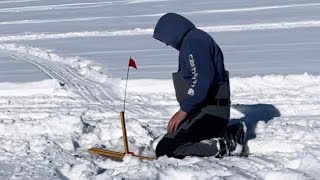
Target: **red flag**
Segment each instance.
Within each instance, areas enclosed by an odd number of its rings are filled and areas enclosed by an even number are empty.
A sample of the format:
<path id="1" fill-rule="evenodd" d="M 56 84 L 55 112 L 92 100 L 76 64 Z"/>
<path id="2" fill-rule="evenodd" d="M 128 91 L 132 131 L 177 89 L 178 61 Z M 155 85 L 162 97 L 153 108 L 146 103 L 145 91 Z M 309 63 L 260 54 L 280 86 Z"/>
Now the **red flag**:
<path id="1" fill-rule="evenodd" d="M 135 68 L 136 70 L 137 68 L 135 61 L 130 57 L 128 66 L 131 67 Z"/>

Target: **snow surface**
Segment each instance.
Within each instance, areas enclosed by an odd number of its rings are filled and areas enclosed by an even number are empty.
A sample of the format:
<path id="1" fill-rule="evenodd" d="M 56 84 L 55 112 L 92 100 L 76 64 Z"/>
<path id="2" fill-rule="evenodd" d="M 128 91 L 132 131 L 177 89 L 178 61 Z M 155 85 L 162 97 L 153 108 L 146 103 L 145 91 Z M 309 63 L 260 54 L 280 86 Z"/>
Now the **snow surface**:
<path id="1" fill-rule="evenodd" d="M 0 4 L 0 115 L 0 179 L 262 179 L 320 179 L 320 70 L 319 66 L 320 46 L 320 2 L 313 0 L 257 1 L 215 1 L 205 0 L 199 1 L 183 0 L 116 0 L 112 1 L 58 0 L 2 0 Z M 150 161 L 143 161 L 128 155 L 121 161 L 89 155 L 87 148 L 95 146 L 122 151 L 122 135 L 118 112 L 123 109 L 123 97 L 128 59 L 131 55 L 137 62 L 138 70 L 131 70 L 128 85 L 126 112 L 126 119 L 130 151 L 148 156 L 154 156 L 154 148 L 161 137 L 166 131 L 167 122 L 179 107 L 175 98 L 171 75 L 177 68 L 177 51 L 154 40 L 151 36 L 155 23 L 166 12 L 177 12 L 191 19 L 198 26 L 212 35 L 224 51 L 226 67 L 230 72 L 232 97 L 231 122 L 242 120 L 248 125 L 248 142 L 250 153 L 249 157 L 227 157 L 222 159 L 190 157 L 181 160 L 165 157 Z"/>
<path id="2" fill-rule="evenodd" d="M 50 95 L 54 94 L 54 92 L 60 89 L 60 85 L 58 81 L 55 79 L 47 79 L 49 80 L 45 80 L 38 82 L 16 83 L 0 83 L 0 95 L 1 97 L 20 96 L 25 96 L 44 95 Z"/>

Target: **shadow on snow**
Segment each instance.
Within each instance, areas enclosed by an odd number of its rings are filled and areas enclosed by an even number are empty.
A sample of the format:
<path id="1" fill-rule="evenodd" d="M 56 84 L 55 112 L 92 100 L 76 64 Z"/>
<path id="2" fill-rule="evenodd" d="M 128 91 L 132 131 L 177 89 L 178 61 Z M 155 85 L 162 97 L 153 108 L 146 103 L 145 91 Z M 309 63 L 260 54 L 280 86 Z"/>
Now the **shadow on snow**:
<path id="1" fill-rule="evenodd" d="M 276 117 L 280 117 L 281 115 L 279 110 L 274 106 L 270 104 L 263 104 L 245 105 L 237 104 L 239 105 L 234 105 L 231 107 L 241 112 L 245 116 L 240 119 L 231 119 L 232 124 L 239 121 L 243 121 L 246 123 L 247 129 L 247 135 L 246 140 L 254 139 L 256 137 L 256 133 L 255 131 L 257 124 L 259 121 L 263 121 L 266 123 Z"/>

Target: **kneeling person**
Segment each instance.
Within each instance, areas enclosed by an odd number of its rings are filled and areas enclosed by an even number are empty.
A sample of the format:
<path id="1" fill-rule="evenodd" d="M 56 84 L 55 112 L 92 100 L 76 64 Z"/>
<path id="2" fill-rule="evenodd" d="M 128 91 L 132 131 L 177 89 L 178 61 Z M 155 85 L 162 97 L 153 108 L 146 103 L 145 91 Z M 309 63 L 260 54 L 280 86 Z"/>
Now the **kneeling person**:
<path id="1" fill-rule="evenodd" d="M 179 51 L 179 67 L 177 72 L 173 74 L 173 78 L 175 89 L 177 99 L 180 105 L 180 110 L 174 114 L 167 126 L 167 133 L 157 146 L 156 153 L 157 157 L 165 155 L 171 157 L 182 158 L 189 155 L 198 156 L 212 156 L 221 157 L 229 155 L 238 155 L 244 150 L 246 128 L 243 122 L 227 127 L 230 116 L 230 92 L 228 72 L 225 70 L 223 53 L 212 37 L 205 32 L 196 28 L 194 24 L 182 16 L 174 13 L 168 13 L 161 17 L 155 28 L 153 37 L 158 40 L 171 46 Z"/>

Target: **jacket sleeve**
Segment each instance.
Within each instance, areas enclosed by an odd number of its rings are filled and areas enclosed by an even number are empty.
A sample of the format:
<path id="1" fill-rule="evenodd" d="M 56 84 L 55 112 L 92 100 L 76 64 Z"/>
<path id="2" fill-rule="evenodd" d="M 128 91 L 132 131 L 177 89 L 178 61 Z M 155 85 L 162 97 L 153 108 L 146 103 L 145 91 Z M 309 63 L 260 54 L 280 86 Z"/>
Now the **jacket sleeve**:
<path id="1" fill-rule="evenodd" d="M 210 51 L 210 46 L 208 42 L 195 39 L 189 39 L 186 43 L 180 50 L 180 61 L 183 65 L 181 68 L 182 73 L 184 74 L 184 78 L 189 82 L 190 86 L 185 99 L 180 102 L 180 109 L 187 113 L 196 108 L 199 108 L 200 104 L 204 101 L 206 97 L 208 92 L 214 81 L 214 72 L 213 63 Z"/>

